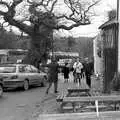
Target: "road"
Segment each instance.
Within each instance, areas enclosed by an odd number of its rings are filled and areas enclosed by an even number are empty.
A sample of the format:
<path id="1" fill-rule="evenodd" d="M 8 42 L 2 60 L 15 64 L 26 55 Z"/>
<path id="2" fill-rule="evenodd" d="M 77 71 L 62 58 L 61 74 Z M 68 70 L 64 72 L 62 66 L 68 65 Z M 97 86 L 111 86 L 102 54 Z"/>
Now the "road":
<path id="1" fill-rule="evenodd" d="M 29 91 L 16 90 L 8 91 L 4 92 L 3 96 L 4 97 L 0 98 L 0 120 L 32 120 L 32 118 L 34 118 L 36 114 L 35 112 L 37 112 L 37 108 L 40 108 L 41 102 L 45 95 L 44 92 L 45 94 L 45 90 L 46 88 L 44 87 L 35 87 L 28 90 Z"/>
<path id="2" fill-rule="evenodd" d="M 5 91 L 3 95 L 0 99 L 0 120 L 35 120 L 40 113 L 46 113 L 56 111 L 56 106 L 55 102 L 56 98 L 56 94 L 53 93 L 53 86 L 50 90 L 49 94 L 47 96 L 45 93 L 46 87 L 35 87 L 31 88 L 27 91 L 23 91 L 22 89 L 14 90 L 9 90 Z M 52 108 L 54 107 L 55 109 Z"/>
<path id="3" fill-rule="evenodd" d="M 45 94 L 46 87 L 37 87 L 31 88 L 27 91 L 19 90 L 12 90 L 4 92 L 3 96 L 4 97 L 0 98 L 0 120 L 36 120 L 39 114 L 57 113 L 58 113 L 58 109 L 59 105 L 56 104 L 56 100 L 57 94 L 53 93 L 53 85 L 52 88 L 50 90 L 48 95 Z M 68 83 L 64 83 L 63 78 L 64 77 L 59 76 L 59 80 L 58 91 L 61 92 L 66 91 L 69 86 L 73 84 L 73 80 L 69 80 L 72 82 Z M 71 76 L 70 78 L 72 78 Z M 84 81 L 83 82 L 84 84 Z"/>

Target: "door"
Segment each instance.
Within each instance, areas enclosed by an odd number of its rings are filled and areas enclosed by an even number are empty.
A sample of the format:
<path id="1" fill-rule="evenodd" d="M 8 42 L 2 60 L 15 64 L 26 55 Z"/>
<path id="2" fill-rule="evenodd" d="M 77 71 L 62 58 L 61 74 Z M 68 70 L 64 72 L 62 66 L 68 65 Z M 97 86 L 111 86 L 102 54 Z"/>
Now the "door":
<path id="1" fill-rule="evenodd" d="M 41 77 L 38 69 L 35 67 L 31 65 L 30 66 L 32 70 L 32 71 L 34 82 L 32 83 L 36 84 L 40 84 L 41 82 Z"/>
<path id="2" fill-rule="evenodd" d="M 29 65 L 23 65 L 19 66 L 19 74 L 22 80 L 23 78 L 23 80 L 28 79 L 29 81 L 30 86 L 33 82 L 34 77 L 33 79 L 33 77 L 32 70 Z"/>

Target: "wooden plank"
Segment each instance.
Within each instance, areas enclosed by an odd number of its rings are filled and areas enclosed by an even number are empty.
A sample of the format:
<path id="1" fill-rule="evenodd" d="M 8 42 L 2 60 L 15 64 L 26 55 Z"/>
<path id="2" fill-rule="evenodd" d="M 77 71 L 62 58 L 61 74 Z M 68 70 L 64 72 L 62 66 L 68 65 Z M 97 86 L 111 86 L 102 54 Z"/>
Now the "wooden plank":
<path id="1" fill-rule="evenodd" d="M 68 89 L 68 92 L 89 92 L 91 90 L 87 89 Z"/>
<path id="2" fill-rule="evenodd" d="M 83 88 L 75 87 L 76 88 L 71 87 L 71 88 L 66 89 L 68 90 L 72 90 L 85 91 L 89 91 L 91 90 L 87 88 Z"/>
<path id="3" fill-rule="evenodd" d="M 120 111 L 108 111 L 106 112 L 101 112 L 99 113 L 99 117 L 97 117 L 96 112 L 90 112 L 86 113 L 88 112 L 84 113 L 71 113 L 57 114 L 45 114 L 39 115 L 38 119 L 36 120 L 99 120 L 97 119 L 102 120 L 120 120 Z"/>
<path id="4" fill-rule="evenodd" d="M 120 101 L 120 96 L 119 96 L 113 95 L 115 96 L 98 96 L 84 97 L 64 97 L 63 101 L 66 102 L 92 102 L 97 100 L 100 101 Z"/>
<path id="5" fill-rule="evenodd" d="M 57 102 L 62 102 L 63 100 L 63 99 L 66 95 L 67 94 L 63 93 L 59 95 L 58 95 L 56 99 Z"/>

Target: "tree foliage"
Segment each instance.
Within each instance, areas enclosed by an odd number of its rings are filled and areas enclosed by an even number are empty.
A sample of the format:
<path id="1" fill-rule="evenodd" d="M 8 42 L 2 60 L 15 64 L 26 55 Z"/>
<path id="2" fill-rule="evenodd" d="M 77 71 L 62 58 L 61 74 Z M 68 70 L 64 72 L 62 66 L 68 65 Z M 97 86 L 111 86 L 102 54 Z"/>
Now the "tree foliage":
<path id="1" fill-rule="evenodd" d="M 81 37 L 75 38 L 73 37 L 71 38 L 74 42 L 71 47 L 71 51 L 74 52 L 78 52 L 81 58 L 89 57 L 89 58 L 93 57 L 93 38 L 89 37 Z M 68 45 L 69 37 L 67 38 L 68 37 L 63 37 L 61 38 L 56 38 L 55 43 L 54 43 L 56 47 L 55 47 L 54 51 L 59 51 L 68 52 Z"/>
<path id="2" fill-rule="evenodd" d="M 61 29 L 70 30 L 75 27 L 77 27 L 81 25 L 87 25 L 91 23 L 90 18 L 91 12 L 91 8 L 99 2 L 100 1 L 91 0 L 87 1 L 81 0 L 63 0 L 62 4 L 63 4 L 64 7 L 59 9 L 60 10 L 56 9 L 61 2 L 61 0 L 1 0 L 0 3 L 0 7 L 4 7 L 6 9 L 0 9 L 0 14 L 3 18 L 4 22 L 6 22 L 10 25 L 17 27 L 21 31 L 27 34 L 31 37 L 31 50 L 29 51 L 35 51 L 33 52 L 32 56 L 36 55 L 34 53 L 37 55 L 34 59 L 30 60 L 31 56 L 31 53 L 27 56 L 29 56 L 29 60 L 33 62 L 36 59 L 46 58 L 47 52 L 51 47 L 51 41 L 53 36 L 53 30 L 57 30 Z M 68 9 L 68 10 L 65 14 L 64 10 L 63 12 L 59 12 L 63 9 Z M 24 6 L 24 10 L 23 8 Z"/>
<path id="3" fill-rule="evenodd" d="M 6 31 L 3 27 L 0 27 L 0 49 L 11 49 L 16 48 L 16 44 L 17 42 L 16 37 L 12 31 L 10 32 Z"/>

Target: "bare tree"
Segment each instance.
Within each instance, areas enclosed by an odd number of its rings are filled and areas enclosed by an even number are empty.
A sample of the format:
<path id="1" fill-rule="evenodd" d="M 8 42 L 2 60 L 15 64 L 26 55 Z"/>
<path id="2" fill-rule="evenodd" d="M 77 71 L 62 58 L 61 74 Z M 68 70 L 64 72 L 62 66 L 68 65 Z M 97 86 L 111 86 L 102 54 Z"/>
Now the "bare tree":
<path id="1" fill-rule="evenodd" d="M 0 0 L 0 8 L 6 8 L 4 9 L 0 9 L 0 15 L 3 16 L 3 20 L 11 25 L 16 27 L 19 28 L 20 31 L 25 33 L 29 35 L 31 38 L 31 49 L 34 57 L 36 54 L 37 58 L 33 57 L 34 59 L 31 60 L 35 61 L 38 57 L 40 58 L 45 57 L 47 52 L 45 51 L 49 51 L 49 46 L 51 45 L 51 41 L 53 33 L 53 30 L 60 30 L 58 29 L 70 30 L 75 27 L 77 27 L 81 25 L 87 25 L 91 23 L 90 21 L 91 9 L 94 6 L 100 1 L 91 0 L 87 1 L 81 0 L 63 0 L 64 7 L 60 6 L 59 10 L 55 8 L 58 7 L 61 1 L 62 0 Z M 24 10 L 28 11 L 26 16 L 24 15 L 23 14 L 22 19 L 19 19 L 19 16 L 21 10 L 21 12 Z M 66 12 L 59 13 L 58 11 L 60 11 L 63 9 L 68 9 L 68 12 L 64 13 Z M 22 8 L 20 11 L 20 6 L 23 4 L 24 4 L 24 8 Z M 34 50 L 35 52 L 32 51 Z"/>

